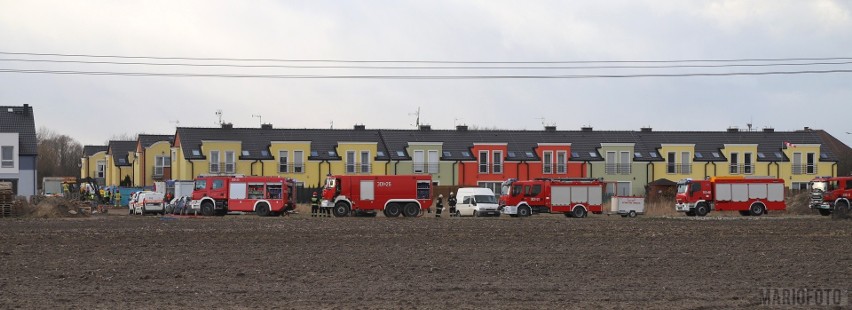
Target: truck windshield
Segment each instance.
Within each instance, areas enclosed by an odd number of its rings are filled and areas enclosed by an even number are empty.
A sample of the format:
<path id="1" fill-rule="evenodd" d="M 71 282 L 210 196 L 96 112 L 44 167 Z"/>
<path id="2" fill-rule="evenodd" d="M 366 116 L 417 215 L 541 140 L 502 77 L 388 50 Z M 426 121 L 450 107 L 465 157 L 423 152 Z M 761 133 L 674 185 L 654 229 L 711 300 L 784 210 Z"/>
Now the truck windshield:
<path id="1" fill-rule="evenodd" d="M 825 191 L 826 190 L 828 186 L 828 182 L 824 181 L 817 181 L 813 182 L 810 182 L 810 188 L 812 191 L 815 190 Z"/>
<path id="2" fill-rule="evenodd" d="M 475 201 L 478 203 L 497 203 L 495 196 L 491 195 L 475 195 Z"/>
<path id="3" fill-rule="evenodd" d="M 687 192 L 689 187 L 689 183 L 679 183 L 678 185 L 677 192 L 680 193 L 685 193 Z"/>
<path id="4" fill-rule="evenodd" d="M 501 195 L 509 195 L 510 187 L 511 189 L 511 184 L 508 184 L 504 182 L 501 186 Z"/>
<path id="5" fill-rule="evenodd" d="M 326 182 L 325 188 L 329 188 L 330 189 L 335 187 L 335 179 L 333 178 L 328 178 Z"/>
<path id="6" fill-rule="evenodd" d="M 202 190 L 206 188 L 206 180 L 198 180 L 195 182 L 195 186 L 194 189 L 197 190 Z"/>

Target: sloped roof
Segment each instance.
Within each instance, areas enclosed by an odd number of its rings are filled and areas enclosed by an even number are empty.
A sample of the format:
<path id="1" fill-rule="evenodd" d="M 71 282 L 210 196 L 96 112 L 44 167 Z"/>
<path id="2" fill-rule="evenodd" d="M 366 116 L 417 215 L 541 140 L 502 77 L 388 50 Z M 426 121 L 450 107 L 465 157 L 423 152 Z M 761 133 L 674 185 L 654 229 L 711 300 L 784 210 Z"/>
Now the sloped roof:
<path id="1" fill-rule="evenodd" d="M 84 156 L 88 157 L 93 155 L 99 152 L 103 152 L 108 151 L 109 147 L 105 145 L 87 145 L 83 147 L 84 152 Z"/>
<path id="2" fill-rule="evenodd" d="M 120 141 L 111 140 L 109 143 L 109 153 L 113 159 L 113 163 L 117 166 L 132 166 L 132 161 L 131 163 L 128 157 L 129 153 L 135 152 L 136 148 L 137 141 Z"/>
<path id="3" fill-rule="evenodd" d="M 138 141 L 144 149 L 145 148 L 149 147 L 155 143 L 163 141 L 168 141 L 172 146 L 174 143 L 174 135 L 158 135 L 140 134 L 138 137 Z"/>
<path id="4" fill-rule="evenodd" d="M 0 106 L 0 132 L 5 133 L 18 133 L 19 137 L 19 155 L 37 155 L 37 139 L 33 112 L 33 108 L 27 104 L 23 106 Z"/>

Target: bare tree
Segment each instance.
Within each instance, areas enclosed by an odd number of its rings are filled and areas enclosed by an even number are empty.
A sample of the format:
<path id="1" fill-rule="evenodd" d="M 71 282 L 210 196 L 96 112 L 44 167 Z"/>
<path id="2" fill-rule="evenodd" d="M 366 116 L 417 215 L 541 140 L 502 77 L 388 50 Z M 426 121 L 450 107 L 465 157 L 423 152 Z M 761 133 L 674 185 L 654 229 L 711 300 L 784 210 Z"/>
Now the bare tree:
<path id="1" fill-rule="evenodd" d="M 55 176 L 79 176 L 80 169 L 78 165 L 83 155 L 83 147 L 78 141 L 66 135 L 59 134 L 52 130 L 42 126 L 37 130 L 38 156 L 38 168 L 39 184 L 41 184 L 41 178 Z"/>

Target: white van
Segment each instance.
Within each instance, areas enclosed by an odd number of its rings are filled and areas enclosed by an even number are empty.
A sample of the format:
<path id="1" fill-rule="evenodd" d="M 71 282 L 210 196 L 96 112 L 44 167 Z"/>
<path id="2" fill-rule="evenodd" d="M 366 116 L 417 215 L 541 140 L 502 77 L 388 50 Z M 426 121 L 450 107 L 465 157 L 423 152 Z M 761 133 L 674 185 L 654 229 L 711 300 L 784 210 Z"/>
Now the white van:
<path id="1" fill-rule="evenodd" d="M 464 188 L 459 188 L 456 196 L 457 200 L 456 211 L 456 216 L 486 216 L 491 215 L 496 216 L 500 216 L 500 212 L 498 209 L 498 202 L 495 195 L 491 189 L 478 187 L 468 187 Z"/>
<path id="2" fill-rule="evenodd" d="M 164 202 L 163 199 L 164 199 L 163 194 L 155 192 L 149 191 L 144 191 L 137 194 L 135 203 L 133 205 L 135 214 L 144 215 L 148 213 L 156 213 L 165 214 Z"/>

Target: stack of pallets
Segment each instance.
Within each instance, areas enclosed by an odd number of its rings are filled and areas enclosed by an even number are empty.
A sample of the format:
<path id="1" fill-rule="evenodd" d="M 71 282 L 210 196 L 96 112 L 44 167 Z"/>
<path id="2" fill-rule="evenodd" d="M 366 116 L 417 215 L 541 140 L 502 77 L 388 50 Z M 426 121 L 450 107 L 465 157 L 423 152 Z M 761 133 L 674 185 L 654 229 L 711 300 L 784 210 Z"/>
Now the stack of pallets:
<path id="1" fill-rule="evenodd" d="M 12 215 L 12 207 L 14 199 L 14 195 L 12 191 L 11 184 L 7 183 L 0 183 L 0 218 L 11 217 Z"/>

